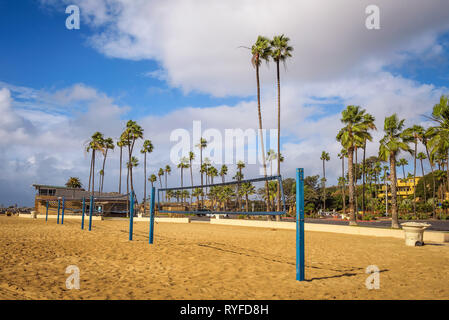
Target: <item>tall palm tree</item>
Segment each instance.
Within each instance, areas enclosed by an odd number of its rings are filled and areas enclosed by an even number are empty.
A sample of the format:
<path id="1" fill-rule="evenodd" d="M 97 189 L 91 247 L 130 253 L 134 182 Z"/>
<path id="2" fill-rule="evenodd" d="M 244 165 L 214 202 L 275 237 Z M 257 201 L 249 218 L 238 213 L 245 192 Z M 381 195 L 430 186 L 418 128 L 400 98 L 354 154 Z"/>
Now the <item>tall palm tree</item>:
<path id="1" fill-rule="evenodd" d="M 133 168 L 137 167 L 139 164 L 139 163 L 138 159 L 134 156 L 132 156 L 130 160 L 130 161 L 127 162 L 126 165 L 128 169 L 128 172 L 131 173 Z M 133 192 L 132 182 L 131 184 L 131 189 Z"/>
<path id="2" fill-rule="evenodd" d="M 94 194 L 95 178 L 95 157 L 96 151 L 100 151 L 100 153 L 103 149 L 103 144 L 104 138 L 103 134 L 99 132 L 95 132 L 92 136 L 88 143 L 86 147 L 86 152 L 92 151 L 91 163 L 90 167 L 89 186 L 88 192 L 92 192 L 92 196 Z"/>
<path id="3" fill-rule="evenodd" d="M 325 212 L 326 208 L 325 201 L 326 201 L 326 197 L 325 188 L 326 188 L 325 183 L 326 179 L 325 166 L 325 162 L 329 161 L 330 159 L 329 153 L 322 151 L 321 157 L 320 158 L 322 161 L 323 173 L 323 177 L 322 182 L 323 182 L 322 186 L 323 190 L 323 209 Z"/>
<path id="4" fill-rule="evenodd" d="M 449 97 L 444 95 L 440 97 L 440 102 L 433 107 L 431 119 L 436 125 L 430 128 L 429 127 L 430 134 L 432 137 L 429 141 L 429 145 L 432 150 L 431 155 L 437 153 L 437 152 L 444 155 L 443 158 L 448 160 L 449 146 Z M 449 192 L 449 160 L 446 166 L 447 191 Z"/>
<path id="5" fill-rule="evenodd" d="M 416 157 L 420 161 L 422 172 L 423 185 L 424 195 L 424 202 L 427 202 L 427 187 L 425 177 L 424 169 L 423 164 L 423 160 L 427 159 L 427 157 L 424 152 L 419 152 Z"/>
<path id="6" fill-rule="evenodd" d="M 265 157 L 265 153 L 263 137 L 263 128 L 262 121 L 261 104 L 260 83 L 259 70 L 262 60 L 268 62 L 271 55 L 271 49 L 270 40 L 262 36 L 258 36 L 257 40 L 251 49 L 252 58 L 251 60 L 252 64 L 256 71 L 257 93 L 258 112 L 259 128 L 259 133 L 260 137 L 262 158 L 263 162 L 264 173 L 265 179 L 267 176 L 266 164 Z M 267 179 L 265 183 L 267 211 L 270 211 L 269 193 L 268 186 L 268 182 Z"/>
<path id="7" fill-rule="evenodd" d="M 342 178 L 341 182 L 342 190 L 342 196 L 343 202 L 342 200 L 343 206 L 343 213 L 346 214 L 346 205 L 345 190 L 346 186 L 345 183 L 346 183 L 345 178 L 345 173 L 344 164 L 345 158 L 347 154 L 347 151 L 343 148 L 338 155 L 338 156 L 342 161 L 342 174 L 341 178 Z"/>
<path id="8" fill-rule="evenodd" d="M 129 120 L 126 125 L 126 127 L 124 133 L 124 137 L 127 143 L 129 159 L 128 163 L 132 163 L 132 156 L 134 148 L 135 143 L 138 139 L 142 139 L 143 137 L 143 131 L 142 127 L 132 120 Z M 129 166 L 129 175 L 130 181 L 131 191 L 134 192 L 133 181 L 133 166 Z"/>
<path id="9" fill-rule="evenodd" d="M 404 158 L 403 158 L 399 159 L 399 160 L 396 165 L 399 167 L 402 167 L 403 173 L 403 180 L 406 181 L 405 168 L 406 165 L 408 165 L 408 161 Z"/>
<path id="10" fill-rule="evenodd" d="M 151 141 L 152 140 L 145 140 L 143 144 L 143 146 L 140 152 L 144 154 L 144 199 L 143 203 L 144 207 L 144 215 L 146 212 L 146 192 L 147 180 L 146 176 L 147 158 L 147 153 L 152 153 L 154 149 L 154 147 Z"/>
<path id="11" fill-rule="evenodd" d="M 370 128 L 370 117 L 366 117 L 366 111 L 358 106 L 350 105 L 343 111 L 341 121 L 345 126 L 341 129 L 337 135 L 337 139 L 347 151 L 348 165 L 349 204 L 350 210 L 350 225 L 357 225 L 356 216 L 356 211 L 354 199 L 354 165 L 353 160 L 355 147 L 365 140 L 371 141 L 372 139 L 371 135 L 368 131 Z"/>
<path id="12" fill-rule="evenodd" d="M 203 153 L 203 149 L 207 148 L 207 140 L 201 137 L 199 143 L 195 146 L 200 149 L 200 171 L 201 171 L 203 163 L 203 156 L 202 158 Z M 201 173 L 201 186 L 203 186 L 203 172 L 199 172 Z"/>
<path id="13" fill-rule="evenodd" d="M 408 144 L 410 142 L 404 134 L 403 132 L 405 119 L 399 120 L 396 114 L 385 118 L 384 125 L 384 129 L 385 135 L 380 141 L 379 154 L 379 158 L 385 161 L 389 160 L 390 164 L 391 197 L 392 211 L 392 228 L 400 228 L 398 218 L 397 192 L 396 157 L 402 151 L 412 152 Z"/>
<path id="14" fill-rule="evenodd" d="M 228 171 L 228 167 L 227 166 L 223 164 L 220 170 L 219 174 L 222 178 L 222 182 L 225 183 L 225 176 L 226 176 Z"/>
<path id="15" fill-rule="evenodd" d="M 125 138 L 125 137 L 124 133 L 122 133 L 119 140 L 117 141 L 117 145 L 120 149 L 120 162 L 119 185 L 119 192 L 121 195 L 122 177 L 122 161 L 123 147 L 126 147 L 127 145 L 127 141 Z"/>
<path id="16" fill-rule="evenodd" d="M 168 177 L 171 173 L 171 167 L 168 165 L 166 165 L 164 170 L 165 172 L 165 187 L 166 189 L 168 185 L 167 184 L 167 179 Z"/>
<path id="17" fill-rule="evenodd" d="M 105 165 L 107 156 L 109 150 L 114 150 L 115 146 L 114 142 L 112 138 L 105 138 L 103 142 L 104 146 L 103 151 L 103 157 L 104 155 L 102 169 L 101 182 L 101 186 L 100 190 L 101 194 L 103 192 L 104 180 Z"/>
<path id="18" fill-rule="evenodd" d="M 190 173 L 191 181 L 191 185 L 193 188 L 193 176 L 192 165 L 193 161 L 195 158 L 195 153 L 191 151 L 189 153 L 189 159 L 188 157 L 189 163 Z"/>
<path id="19" fill-rule="evenodd" d="M 366 143 L 367 143 L 366 139 L 364 139 L 362 148 L 363 148 L 362 172 L 362 213 L 364 216 L 365 212 L 365 193 L 366 175 L 366 171 L 365 173 L 366 167 Z M 373 130 L 377 130 L 376 126 L 375 125 L 375 119 L 372 115 L 367 113 L 364 120 L 367 125 L 368 123 L 369 129 Z"/>
<path id="20" fill-rule="evenodd" d="M 157 176 L 155 174 L 151 174 L 149 178 L 148 179 L 148 180 L 151 184 L 152 188 L 154 188 L 154 182 L 158 181 L 157 180 Z"/>
<path id="21" fill-rule="evenodd" d="M 431 170 L 432 176 L 432 186 L 433 184 L 432 195 L 433 200 L 432 202 L 433 206 L 432 217 L 436 219 L 436 203 L 435 199 L 436 195 L 436 182 L 434 172 L 434 163 L 432 157 L 430 156 L 429 145 L 429 140 L 432 139 L 434 133 L 433 130 L 428 130 L 430 129 L 429 127 L 420 138 L 422 144 L 425 146 L 427 158 L 429 162 Z"/>
<path id="22" fill-rule="evenodd" d="M 290 39 L 282 34 L 278 36 L 274 36 L 270 43 L 271 47 L 271 55 L 273 59 L 276 64 L 277 86 L 278 98 L 278 133 L 277 154 L 280 155 L 280 145 L 281 115 L 281 109 L 280 70 L 280 62 L 282 62 L 285 67 L 286 60 L 292 56 L 293 48 L 289 44 Z M 278 197 L 277 206 L 277 211 L 280 211 L 281 204 L 280 201 L 280 187 L 278 183 L 277 190 L 277 199 Z M 281 176 L 280 169 L 280 157 L 277 157 L 278 162 L 277 171 L 278 176 Z"/>
<path id="23" fill-rule="evenodd" d="M 244 162 L 242 161 L 238 161 L 237 164 L 237 169 L 239 174 L 237 175 L 236 176 L 237 179 L 236 180 L 240 182 L 243 178 L 243 174 L 242 171 L 246 166 Z M 240 183 L 238 183 L 237 186 L 237 200 L 239 207 L 239 211 L 241 208 L 241 200 L 239 192 L 240 188 Z"/>
<path id="24" fill-rule="evenodd" d="M 210 166 L 208 170 L 208 174 L 210 178 L 211 182 L 211 184 L 214 184 L 214 178 L 218 176 L 218 171 L 215 167 L 211 166 Z"/>
<path id="25" fill-rule="evenodd" d="M 270 149 L 267 153 L 267 159 L 270 163 L 270 176 L 274 175 L 273 174 L 272 171 L 272 164 L 273 160 L 276 160 L 277 156 L 277 155 L 273 149 Z"/>
<path id="26" fill-rule="evenodd" d="M 417 150 L 419 139 L 424 133 L 424 129 L 422 126 L 418 125 L 413 125 L 413 126 L 404 130 L 404 134 L 408 136 L 409 138 L 413 140 L 414 146 L 414 155 L 413 153 L 414 161 L 413 183 L 414 189 L 414 196 L 413 207 L 415 217 L 416 215 L 416 170 Z"/>
<path id="27" fill-rule="evenodd" d="M 162 178 L 160 177 L 164 176 L 165 172 L 163 168 L 160 168 L 158 172 L 158 174 L 160 185 L 161 190 L 162 188 Z"/>

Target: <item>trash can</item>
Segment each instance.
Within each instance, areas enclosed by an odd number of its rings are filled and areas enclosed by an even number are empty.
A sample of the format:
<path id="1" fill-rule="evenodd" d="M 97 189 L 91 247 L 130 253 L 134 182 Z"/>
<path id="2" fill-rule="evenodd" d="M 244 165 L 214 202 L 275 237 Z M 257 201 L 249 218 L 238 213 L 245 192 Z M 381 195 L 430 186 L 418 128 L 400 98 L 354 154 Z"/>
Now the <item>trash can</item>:
<path id="1" fill-rule="evenodd" d="M 431 226 L 431 225 L 426 223 L 412 222 L 405 222 L 407 223 L 402 223 L 401 226 L 405 233 L 405 244 L 408 246 L 420 246 L 424 245 L 423 236 L 424 230 Z"/>
<path id="2" fill-rule="evenodd" d="M 31 218 L 36 219 L 37 217 L 37 215 L 36 211 L 31 211 L 30 214 L 31 214 Z"/>

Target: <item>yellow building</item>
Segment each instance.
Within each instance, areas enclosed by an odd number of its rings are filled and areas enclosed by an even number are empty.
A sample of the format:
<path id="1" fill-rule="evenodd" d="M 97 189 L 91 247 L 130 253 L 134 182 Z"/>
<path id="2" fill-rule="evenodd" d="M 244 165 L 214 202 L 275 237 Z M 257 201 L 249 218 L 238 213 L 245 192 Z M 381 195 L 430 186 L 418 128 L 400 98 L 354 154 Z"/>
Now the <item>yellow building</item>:
<path id="1" fill-rule="evenodd" d="M 409 196 L 413 196 L 415 187 L 416 186 L 417 186 L 419 181 L 422 177 L 415 177 L 415 186 L 414 184 L 413 178 L 404 180 L 405 179 L 397 179 L 397 196 L 403 198 L 405 198 Z M 385 198 L 385 188 L 386 188 L 385 184 L 383 184 L 381 190 L 378 195 L 379 198 Z M 389 185 L 388 188 L 388 197 L 391 198 L 391 185 Z"/>

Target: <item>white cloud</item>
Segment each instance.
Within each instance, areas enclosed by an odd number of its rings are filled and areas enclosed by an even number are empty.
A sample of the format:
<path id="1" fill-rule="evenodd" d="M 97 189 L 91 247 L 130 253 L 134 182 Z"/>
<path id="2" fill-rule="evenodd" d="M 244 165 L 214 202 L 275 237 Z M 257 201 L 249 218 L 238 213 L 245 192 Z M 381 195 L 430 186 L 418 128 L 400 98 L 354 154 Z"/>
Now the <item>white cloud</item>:
<path id="1" fill-rule="evenodd" d="M 350 75 L 377 72 L 383 67 L 395 63 L 403 63 L 408 57 L 416 55 L 437 54 L 441 51 L 436 39 L 439 32 L 447 30 L 449 23 L 449 3 L 436 0 L 423 1 L 417 0 L 379 0 L 375 3 L 380 7 L 381 29 L 373 31 L 365 28 L 365 9 L 372 1 L 358 0 L 330 1 L 326 0 L 304 1 L 283 1 L 279 3 L 268 0 L 259 0 L 256 6 L 252 0 L 214 0 L 204 1 L 182 0 L 167 1 L 129 0 L 69 0 L 80 5 L 84 21 L 93 27 L 94 34 L 90 39 L 90 44 L 107 56 L 138 60 L 143 59 L 157 60 L 163 69 L 148 74 L 168 81 L 170 85 L 181 88 L 186 92 L 194 90 L 218 96 L 233 95 L 253 95 L 255 78 L 250 62 L 250 51 L 238 46 L 250 46 L 260 33 L 269 37 L 283 32 L 290 37 L 295 50 L 283 83 L 303 83 L 309 81 L 333 80 Z M 262 69 L 262 82 L 267 83 L 267 74 L 274 74 L 273 66 L 270 70 Z"/>

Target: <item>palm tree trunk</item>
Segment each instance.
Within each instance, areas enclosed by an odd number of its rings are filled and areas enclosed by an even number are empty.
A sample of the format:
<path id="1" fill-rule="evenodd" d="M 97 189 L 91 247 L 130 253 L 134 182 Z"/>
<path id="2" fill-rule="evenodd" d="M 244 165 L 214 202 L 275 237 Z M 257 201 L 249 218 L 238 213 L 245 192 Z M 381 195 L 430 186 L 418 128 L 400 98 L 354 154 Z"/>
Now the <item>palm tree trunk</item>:
<path id="1" fill-rule="evenodd" d="M 417 148 L 417 138 L 415 138 L 414 158 L 414 172 L 413 177 L 414 195 L 414 200 L 413 204 L 414 216 L 416 216 L 416 166 Z"/>
<path id="2" fill-rule="evenodd" d="M 354 156 L 353 152 L 354 152 L 353 148 L 349 148 L 348 151 L 348 167 L 349 189 L 349 202 L 350 216 L 350 220 L 349 225 L 357 225 L 357 222 L 355 213 L 354 192 L 354 171 L 353 156 Z"/>
<path id="3" fill-rule="evenodd" d="M 427 197 L 426 192 L 427 194 L 427 187 L 425 177 L 423 166 L 423 162 L 421 158 L 420 160 L 421 166 L 422 171 L 423 183 L 424 199 L 425 204 L 427 202 L 427 198 L 425 197 Z"/>
<path id="4" fill-rule="evenodd" d="M 448 161 L 446 161 L 446 173 L 447 187 L 446 191 L 449 192 L 449 153 L 448 155 Z"/>
<path id="5" fill-rule="evenodd" d="M 364 217 L 365 213 L 365 192 L 366 174 L 366 167 L 365 169 L 366 161 L 366 140 L 365 138 L 363 150 L 362 170 L 362 214 Z"/>
<path id="6" fill-rule="evenodd" d="M 119 171 L 120 169 L 119 178 L 119 194 L 121 194 L 122 177 L 122 145 L 120 148 L 120 167 Z"/>
<path id="7" fill-rule="evenodd" d="M 436 209 L 435 205 L 436 199 L 435 201 L 436 191 L 436 185 L 434 171 L 433 166 L 428 149 L 427 143 L 423 144 L 425 145 L 427 157 L 428 158 L 431 169 L 433 184 L 433 211 L 432 215 L 435 220 L 436 217 Z"/>
<path id="8" fill-rule="evenodd" d="M 277 71 L 278 103 L 278 141 L 277 152 L 277 173 L 279 177 L 280 175 L 280 141 L 281 119 L 280 121 L 281 114 L 280 95 L 280 75 L 279 60 L 277 60 L 276 63 Z M 280 193 L 280 183 L 278 183 L 277 186 L 277 211 L 280 211 L 281 204 Z M 280 217 L 278 214 L 276 217 L 276 221 L 280 221 Z"/>
<path id="9" fill-rule="evenodd" d="M 107 147 L 106 149 L 103 161 L 102 169 L 103 175 L 102 173 L 101 186 L 101 192 L 100 190 L 101 194 L 103 192 L 104 178 L 105 170 L 104 172 L 106 160 L 108 151 Z"/>
<path id="10" fill-rule="evenodd" d="M 257 63 L 256 65 L 256 71 L 257 91 L 258 111 L 259 129 L 261 145 L 262 158 L 263 162 L 264 174 L 265 179 L 267 176 L 267 171 L 265 157 L 265 153 L 263 137 L 262 115 L 261 112 L 260 91 L 259 65 Z M 266 179 L 265 183 L 266 197 L 266 207 L 267 205 L 266 211 L 269 212 L 270 210 L 269 193 L 268 186 L 268 182 Z M 270 216 L 267 216 L 267 220 L 270 220 Z"/>
<path id="11" fill-rule="evenodd" d="M 144 156 L 144 197 L 143 201 L 144 211 L 143 213 L 145 216 L 146 212 L 146 188 L 147 184 L 146 173 L 146 166 L 147 154 L 145 151 Z"/>
<path id="12" fill-rule="evenodd" d="M 92 151 L 92 155 L 90 165 L 90 170 L 89 181 L 88 192 L 92 191 L 91 190 L 91 182 L 92 174 L 93 158 L 93 149 Z"/>
<path id="13" fill-rule="evenodd" d="M 192 164 L 192 160 L 190 160 L 190 169 L 191 183 L 192 188 L 193 186 L 193 175 Z M 190 205 L 192 205 L 192 199 L 193 199 L 192 195 L 190 195 Z M 193 189 L 192 190 L 193 192 Z"/>
<path id="14" fill-rule="evenodd" d="M 397 185 L 396 170 L 396 155 L 394 154 L 390 154 L 390 170 L 391 194 L 392 219 L 392 223 L 391 227 L 395 229 L 399 229 L 400 228 L 398 218 L 397 194 L 397 188 L 396 183 Z"/>
<path id="15" fill-rule="evenodd" d="M 94 185 L 95 169 L 95 150 L 93 150 L 92 157 L 92 195 L 94 195 Z"/>
<path id="16" fill-rule="evenodd" d="M 343 155 L 342 160 L 342 172 L 343 184 L 342 188 L 343 204 L 343 214 L 346 214 L 346 209 L 345 188 L 345 183 L 344 166 L 344 158 L 345 158 Z"/>
<path id="17" fill-rule="evenodd" d="M 326 208 L 326 204 L 325 206 L 326 200 L 325 183 L 325 161 L 323 158 L 323 164 L 322 162 L 323 170 L 323 209 L 325 212 Z"/>
<path id="18" fill-rule="evenodd" d="M 358 194 L 357 190 L 358 172 L 357 168 L 358 162 L 358 149 L 356 146 L 355 151 L 355 165 L 354 169 L 355 175 L 354 179 L 355 183 L 354 193 L 355 201 L 355 218 L 357 221 L 358 215 Z"/>

